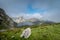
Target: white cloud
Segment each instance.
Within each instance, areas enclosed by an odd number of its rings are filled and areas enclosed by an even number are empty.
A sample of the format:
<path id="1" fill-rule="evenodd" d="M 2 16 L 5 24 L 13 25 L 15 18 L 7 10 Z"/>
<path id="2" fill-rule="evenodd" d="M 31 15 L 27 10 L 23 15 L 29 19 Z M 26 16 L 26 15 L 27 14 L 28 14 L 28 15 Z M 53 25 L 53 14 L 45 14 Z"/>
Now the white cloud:
<path id="1" fill-rule="evenodd" d="M 32 17 L 38 18 L 42 18 L 42 15 L 39 13 L 35 13 L 31 15 L 33 16 Z"/>
<path id="2" fill-rule="evenodd" d="M 38 19 L 42 18 L 42 15 L 39 13 L 28 14 L 26 13 L 19 13 L 21 14 L 17 14 L 19 15 L 15 17 L 17 17 L 22 16 L 27 19 L 32 18 L 38 18 Z"/>
<path id="3" fill-rule="evenodd" d="M 27 13 L 20 13 L 16 15 L 16 17 L 22 16 L 27 19 L 32 18 L 36 18 L 41 19 L 48 20 L 56 22 L 60 22 L 60 11 L 57 9 L 52 10 L 54 9 L 47 11 L 42 14 L 42 15 L 39 13 L 35 13 L 31 14 Z M 17 16 L 17 15 L 18 15 L 19 16 Z"/>
<path id="4" fill-rule="evenodd" d="M 47 0 L 49 1 L 45 0 L 35 0 L 35 3 L 32 4 L 32 8 L 35 9 L 41 9 L 46 10 L 48 11 L 44 12 L 42 16 L 43 16 L 42 19 L 47 20 L 48 20 L 56 22 L 60 22 L 60 0 Z"/>
<path id="5" fill-rule="evenodd" d="M 44 20 L 48 20 L 56 22 L 60 22 L 60 10 L 56 9 L 52 10 L 54 9 L 50 10 L 47 12 L 43 14 L 43 18 Z"/>
<path id="6" fill-rule="evenodd" d="M 57 22 L 60 22 L 60 0 L 0 0 L 0 7 L 4 8 L 5 10 L 8 15 L 13 17 L 18 16 L 24 16 L 24 18 L 34 18 L 32 17 L 39 18 L 44 18 L 42 19 L 46 20 L 44 19 L 49 20 Z M 29 4 L 30 2 L 32 6 L 32 9 L 38 9 L 40 12 L 40 9 L 44 9 L 42 10 L 48 9 L 48 10 L 45 14 L 44 12 L 42 16 L 41 14 L 37 12 L 38 13 L 34 13 L 32 14 L 26 13 L 28 8 L 27 7 Z"/>

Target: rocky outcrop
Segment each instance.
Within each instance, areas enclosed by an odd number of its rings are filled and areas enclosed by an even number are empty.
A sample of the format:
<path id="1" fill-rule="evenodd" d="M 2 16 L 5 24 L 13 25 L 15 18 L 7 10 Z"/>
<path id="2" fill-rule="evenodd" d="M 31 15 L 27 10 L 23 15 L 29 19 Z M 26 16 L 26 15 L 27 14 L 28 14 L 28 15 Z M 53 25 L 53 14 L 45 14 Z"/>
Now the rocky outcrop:
<path id="1" fill-rule="evenodd" d="M 17 23 L 25 22 L 25 20 L 22 15 L 21 17 L 17 17 L 12 19 Z"/>
<path id="2" fill-rule="evenodd" d="M 0 10 L 0 29 L 5 28 L 13 28 L 16 24 L 5 12 L 1 7 Z"/>

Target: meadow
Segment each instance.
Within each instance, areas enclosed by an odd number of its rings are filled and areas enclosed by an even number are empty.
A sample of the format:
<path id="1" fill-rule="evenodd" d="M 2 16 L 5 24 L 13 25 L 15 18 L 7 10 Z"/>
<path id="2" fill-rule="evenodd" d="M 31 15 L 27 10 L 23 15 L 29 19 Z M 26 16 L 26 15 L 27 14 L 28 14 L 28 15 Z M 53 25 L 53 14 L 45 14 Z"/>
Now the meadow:
<path id="1" fill-rule="evenodd" d="M 32 32 L 29 38 L 28 39 L 22 38 L 20 36 L 22 32 L 25 28 L 28 28 L 26 27 L 16 28 L 10 29 L 6 29 L 6 31 L 4 32 L 0 32 L 0 40 L 60 40 L 60 24 L 52 24 L 50 25 L 38 25 L 33 27 L 29 27 L 32 29 Z"/>

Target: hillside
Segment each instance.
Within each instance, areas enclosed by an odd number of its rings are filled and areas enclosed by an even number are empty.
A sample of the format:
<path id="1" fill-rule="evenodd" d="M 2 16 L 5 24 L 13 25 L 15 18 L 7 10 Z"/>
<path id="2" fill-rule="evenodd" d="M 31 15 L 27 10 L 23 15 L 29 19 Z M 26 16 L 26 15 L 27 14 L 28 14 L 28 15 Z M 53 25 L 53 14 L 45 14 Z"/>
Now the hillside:
<path id="1" fill-rule="evenodd" d="M 11 19 L 13 18 L 11 18 L 6 14 L 5 9 L 4 11 L 1 7 L 0 9 L 0 29 L 11 28 L 12 28 L 17 24 Z"/>
<path id="2" fill-rule="evenodd" d="M 38 25 L 36 27 L 36 25 L 31 27 L 32 31 L 32 33 L 30 37 L 28 39 L 20 38 L 20 36 L 22 32 L 25 28 L 28 28 L 26 27 L 19 28 L 15 28 L 12 30 L 6 29 L 6 31 L 4 32 L 0 32 L 0 39 L 3 40 L 60 40 L 60 23 L 55 23 L 57 24 L 46 24 L 48 25 L 44 24 L 46 25 L 40 25 L 42 26 Z"/>

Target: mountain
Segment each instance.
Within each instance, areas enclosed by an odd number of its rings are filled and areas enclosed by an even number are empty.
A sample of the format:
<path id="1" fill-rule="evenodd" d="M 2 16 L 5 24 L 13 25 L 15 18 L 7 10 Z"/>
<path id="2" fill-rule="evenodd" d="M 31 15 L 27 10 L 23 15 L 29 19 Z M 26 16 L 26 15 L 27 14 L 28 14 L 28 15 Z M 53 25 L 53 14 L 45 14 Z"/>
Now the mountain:
<path id="1" fill-rule="evenodd" d="M 19 17 L 13 17 L 13 20 L 17 23 L 24 22 L 25 20 L 23 17 L 23 16 Z"/>
<path id="2" fill-rule="evenodd" d="M 16 17 L 12 19 L 17 23 L 17 26 L 29 26 L 37 24 L 40 24 L 41 22 L 39 19 L 35 18 L 26 19 L 23 17 Z"/>
<path id="3" fill-rule="evenodd" d="M 1 7 L 0 10 L 0 29 L 5 28 L 14 28 L 12 27 L 16 26 L 16 24 L 12 19 L 12 17 L 11 19 Z"/>
<path id="4" fill-rule="evenodd" d="M 50 21 L 39 19 L 35 18 L 25 19 L 23 16 L 17 17 L 12 18 L 7 15 L 5 11 L 1 8 L 0 9 L 0 29 L 5 28 L 12 28 L 16 26 L 16 27 L 19 26 L 23 26 L 27 25 L 28 26 L 40 24 L 40 25 L 43 24 L 50 24 L 54 22 Z"/>
<path id="5" fill-rule="evenodd" d="M 38 25 L 45 24 L 50 24 L 54 23 L 54 22 L 46 20 L 36 18 L 32 18 L 26 19 L 22 16 L 18 17 L 13 18 L 13 19 L 17 24 L 17 26 L 27 26 L 36 25 L 40 24 Z"/>

